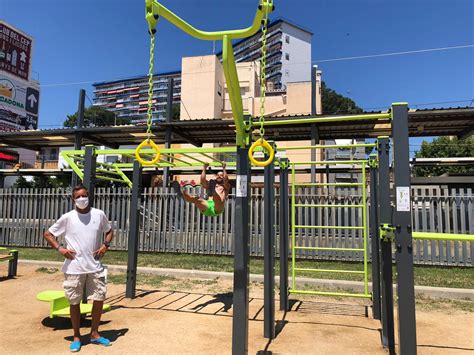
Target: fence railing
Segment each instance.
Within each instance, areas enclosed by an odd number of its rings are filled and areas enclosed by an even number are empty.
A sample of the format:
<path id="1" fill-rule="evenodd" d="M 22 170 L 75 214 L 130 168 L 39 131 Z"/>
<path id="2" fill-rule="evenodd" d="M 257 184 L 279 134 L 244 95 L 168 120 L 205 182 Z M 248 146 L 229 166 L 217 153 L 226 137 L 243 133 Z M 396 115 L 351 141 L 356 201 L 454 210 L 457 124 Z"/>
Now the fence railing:
<path id="1" fill-rule="evenodd" d="M 171 252 L 224 255 L 233 255 L 233 247 L 235 211 L 235 200 L 233 192 L 226 201 L 224 213 L 216 217 L 205 217 L 192 205 L 184 202 L 167 189 L 146 188 L 143 193 L 140 217 L 139 250 L 155 252 Z M 64 189 L 0 189 L 0 245 L 35 247 L 47 246 L 42 234 L 60 216 L 73 208 L 69 192 Z M 422 187 L 412 187 L 412 218 L 414 231 L 469 234 L 474 234 L 474 197 L 472 188 L 447 189 L 436 186 Z M 319 229 L 305 228 L 298 231 L 299 246 L 335 247 L 340 248 L 362 248 L 363 231 L 359 229 L 344 229 L 343 226 L 361 226 L 362 212 L 357 208 L 328 208 L 317 209 L 300 208 L 296 212 L 297 225 L 332 226 L 343 227 L 336 229 Z M 105 211 L 112 224 L 115 235 L 112 247 L 117 250 L 126 250 L 129 232 L 130 190 L 126 188 L 97 188 L 95 195 L 95 206 Z M 420 264 L 453 265 L 473 266 L 474 258 L 474 243 L 418 240 L 414 242 L 414 262 Z M 261 256 L 263 252 L 263 233 L 265 226 L 263 222 L 263 189 L 253 187 L 250 202 L 251 219 L 250 252 L 252 256 Z M 357 191 L 348 188 L 329 195 L 313 194 L 308 190 L 298 189 L 295 196 L 296 204 L 339 204 L 356 205 L 361 203 L 361 197 Z M 361 261 L 363 254 L 358 252 L 299 250 L 298 257 L 312 259 Z M 279 233 L 279 192 L 276 188 L 275 199 L 275 217 L 277 238 Z"/>

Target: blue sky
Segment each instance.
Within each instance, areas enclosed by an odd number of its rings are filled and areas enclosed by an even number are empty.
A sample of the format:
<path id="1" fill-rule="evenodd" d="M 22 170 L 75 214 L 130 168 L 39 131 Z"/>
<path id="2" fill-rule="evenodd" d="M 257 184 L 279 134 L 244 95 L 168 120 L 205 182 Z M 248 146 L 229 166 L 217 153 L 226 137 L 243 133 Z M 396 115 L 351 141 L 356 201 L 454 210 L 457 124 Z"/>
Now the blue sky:
<path id="1" fill-rule="evenodd" d="M 35 78 L 41 81 L 40 128 L 60 127 L 67 115 L 76 111 L 79 89 L 84 87 L 90 100 L 93 96 L 91 83 L 147 74 L 149 39 L 144 18 L 144 1 L 120 0 L 43 1 L 31 0 L 0 0 L 0 17 L 34 37 L 33 69 Z M 312 61 L 345 57 L 474 44 L 474 2 L 470 0 L 308 0 L 292 1 L 275 0 L 276 10 L 273 17 L 284 17 L 313 31 Z M 323 62 L 318 65 L 328 86 L 356 101 L 358 105 L 366 109 L 388 107 L 392 101 L 405 101 L 415 104 L 450 102 L 417 107 L 468 106 L 474 95 L 474 48 L 468 48 L 406 55 L 342 61 Z M 207 30 L 215 30 L 247 27 L 252 20 L 259 0 L 224 1 L 220 0 L 162 0 L 163 4 L 195 26 Z M 182 56 L 206 55 L 212 53 L 212 43 L 193 39 L 163 20 L 159 22 L 155 64 L 157 72 L 179 70 Z"/>

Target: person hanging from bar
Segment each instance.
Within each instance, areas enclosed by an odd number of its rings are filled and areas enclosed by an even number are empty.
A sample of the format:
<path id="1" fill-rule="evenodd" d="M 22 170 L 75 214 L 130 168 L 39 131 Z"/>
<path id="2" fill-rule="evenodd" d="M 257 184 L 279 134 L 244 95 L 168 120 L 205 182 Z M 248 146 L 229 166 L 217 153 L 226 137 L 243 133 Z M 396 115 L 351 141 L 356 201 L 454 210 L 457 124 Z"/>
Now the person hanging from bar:
<path id="1" fill-rule="evenodd" d="M 218 172 L 215 176 L 215 179 L 207 180 L 206 173 L 209 164 L 205 162 L 201 175 L 201 185 L 203 188 L 208 190 L 208 195 L 207 199 L 199 196 L 189 194 L 188 192 L 182 189 L 178 181 L 172 181 L 171 186 L 177 195 L 184 198 L 183 199 L 187 202 L 195 204 L 203 215 L 214 217 L 219 215 L 224 211 L 225 205 L 225 201 L 228 197 L 231 187 L 227 173 L 225 163 L 222 163 L 222 172 Z"/>

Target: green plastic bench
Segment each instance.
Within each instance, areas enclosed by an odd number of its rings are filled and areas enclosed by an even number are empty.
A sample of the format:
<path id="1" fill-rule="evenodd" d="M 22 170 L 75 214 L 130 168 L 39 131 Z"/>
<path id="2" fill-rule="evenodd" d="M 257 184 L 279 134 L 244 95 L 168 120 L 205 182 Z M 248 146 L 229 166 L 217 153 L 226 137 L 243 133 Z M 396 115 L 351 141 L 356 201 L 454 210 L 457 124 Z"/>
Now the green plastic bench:
<path id="1" fill-rule="evenodd" d="M 42 291 L 36 295 L 38 300 L 46 302 L 50 302 L 50 318 L 59 317 L 70 317 L 70 305 L 64 294 L 64 291 Z M 92 304 L 83 303 L 81 302 L 80 306 L 80 310 L 81 314 L 86 315 L 90 315 L 92 312 Z M 103 311 L 109 311 L 111 307 L 109 304 L 103 304 Z"/>
<path id="2" fill-rule="evenodd" d="M 18 251 L 16 250 L 10 250 L 4 247 L 0 247 L 0 251 L 6 251 L 9 253 L 7 254 L 0 254 L 0 262 L 7 261 L 9 262 L 8 271 L 8 278 L 14 278 L 17 274 L 18 255 Z"/>

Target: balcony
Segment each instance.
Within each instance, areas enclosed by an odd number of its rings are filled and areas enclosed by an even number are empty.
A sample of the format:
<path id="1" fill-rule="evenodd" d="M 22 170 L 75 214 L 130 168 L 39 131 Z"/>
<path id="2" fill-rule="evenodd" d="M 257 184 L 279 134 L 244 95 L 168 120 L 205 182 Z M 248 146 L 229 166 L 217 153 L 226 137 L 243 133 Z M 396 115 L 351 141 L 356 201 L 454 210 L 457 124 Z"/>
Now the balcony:
<path id="1" fill-rule="evenodd" d="M 34 164 L 34 169 L 57 169 L 58 167 L 59 161 L 57 160 L 50 160 L 42 162 L 37 160 Z M 32 167 L 28 164 L 25 164 L 29 166 L 27 167 L 23 167 L 22 165 L 22 168 L 30 168 Z"/>

